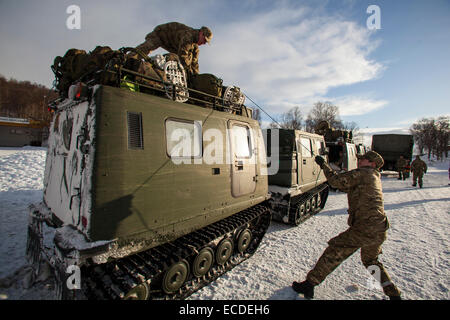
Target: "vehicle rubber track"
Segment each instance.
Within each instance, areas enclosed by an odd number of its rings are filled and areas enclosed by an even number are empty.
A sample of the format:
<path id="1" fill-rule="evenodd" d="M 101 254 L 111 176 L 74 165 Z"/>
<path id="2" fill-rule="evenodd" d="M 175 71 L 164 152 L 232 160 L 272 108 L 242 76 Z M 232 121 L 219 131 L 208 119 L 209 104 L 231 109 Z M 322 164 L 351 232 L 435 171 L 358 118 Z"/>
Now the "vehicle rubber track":
<path id="1" fill-rule="evenodd" d="M 293 198 L 291 200 L 289 208 L 289 223 L 296 225 L 300 224 L 306 220 L 313 215 L 318 213 L 323 209 L 327 199 L 328 195 L 328 184 L 323 184 L 313 189 L 308 192 Z M 300 214 L 300 217 L 295 221 L 300 209 L 302 205 L 306 206 L 307 201 L 311 201 L 312 198 L 317 196 L 319 193 L 321 196 L 321 201 L 320 205 L 315 206 L 315 210 L 308 210 L 304 209 L 305 213 Z"/>
<path id="2" fill-rule="evenodd" d="M 264 205 L 260 204 L 198 230 L 176 240 L 145 251 L 104 264 L 81 267 L 83 293 L 87 299 L 105 299 L 107 300 L 124 299 L 130 291 L 140 285 L 145 285 L 150 291 L 150 299 L 183 299 L 210 283 L 226 272 L 247 259 L 255 252 L 268 228 L 271 220 L 270 210 Z M 184 260 L 192 270 L 192 264 L 198 252 L 207 246 L 215 251 L 220 241 L 229 237 L 234 243 L 233 255 L 224 264 L 218 264 L 216 260 L 208 272 L 201 277 L 196 277 L 190 271 L 186 282 L 175 292 L 167 293 L 162 290 L 161 285 L 165 273 L 174 264 Z M 250 230 L 252 236 L 250 244 L 244 252 L 239 252 L 236 248 L 236 240 L 242 230 Z"/>

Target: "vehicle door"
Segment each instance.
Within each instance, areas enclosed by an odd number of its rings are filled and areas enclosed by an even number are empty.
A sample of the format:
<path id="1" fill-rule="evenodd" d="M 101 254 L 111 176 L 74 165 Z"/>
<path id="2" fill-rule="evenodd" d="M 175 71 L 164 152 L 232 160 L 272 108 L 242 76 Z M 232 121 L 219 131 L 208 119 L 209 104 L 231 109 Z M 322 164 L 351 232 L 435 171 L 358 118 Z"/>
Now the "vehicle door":
<path id="1" fill-rule="evenodd" d="M 237 197 L 252 193 L 256 190 L 256 178 L 257 170 L 256 166 L 257 156 L 255 152 L 256 141 L 251 129 L 247 123 L 231 120 L 229 122 L 231 149 L 231 188 L 233 197 Z"/>
<path id="2" fill-rule="evenodd" d="M 313 157 L 312 152 L 312 145 L 310 137 L 300 135 L 297 139 L 297 148 L 299 156 L 299 163 L 298 167 L 300 170 L 299 177 L 301 177 L 301 181 L 299 181 L 299 185 L 304 185 L 315 181 L 314 168 L 316 164 Z"/>
<path id="3" fill-rule="evenodd" d="M 357 168 L 357 161 L 358 163 L 357 157 L 357 153 L 355 145 L 350 143 L 346 143 L 347 165 L 346 163 L 346 166 L 348 171 L 352 170 Z"/>

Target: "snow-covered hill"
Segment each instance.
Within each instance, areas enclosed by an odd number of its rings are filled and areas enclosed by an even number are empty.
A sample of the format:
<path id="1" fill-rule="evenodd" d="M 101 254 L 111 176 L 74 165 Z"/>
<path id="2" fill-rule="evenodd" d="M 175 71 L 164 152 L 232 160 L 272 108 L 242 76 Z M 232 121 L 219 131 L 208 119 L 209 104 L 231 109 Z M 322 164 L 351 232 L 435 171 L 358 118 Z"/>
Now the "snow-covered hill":
<path id="1" fill-rule="evenodd" d="M 380 258 L 396 284 L 402 291 L 405 299 L 449 300 L 450 294 L 450 252 L 449 241 L 450 193 L 447 162 L 429 162 L 429 169 L 424 178 L 424 189 L 411 187 L 411 180 L 400 181 L 394 176 L 384 176 L 382 180 L 385 198 L 385 207 L 391 227 Z M 190 296 L 192 300 L 216 299 L 235 300 L 299 299 L 290 286 L 293 280 L 303 280 L 307 272 L 312 268 L 326 246 L 328 240 L 347 228 L 347 202 L 345 194 L 332 192 L 323 211 L 296 228 L 273 222 L 260 247 L 253 257 L 235 268 L 210 285 Z M 40 283 L 30 288 L 25 288 L 28 271 L 24 257 L 26 240 L 27 218 L 27 207 L 29 203 L 41 201 L 42 196 L 43 176 L 46 148 L 0 148 L 0 299 L 53 299 L 53 288 L 50 281 Z M 358 251 L 332 273 L 315 291 L 315 299 L 384 299 L 383 293 L 374 287 L 370 276 L 361 263 Z"/>

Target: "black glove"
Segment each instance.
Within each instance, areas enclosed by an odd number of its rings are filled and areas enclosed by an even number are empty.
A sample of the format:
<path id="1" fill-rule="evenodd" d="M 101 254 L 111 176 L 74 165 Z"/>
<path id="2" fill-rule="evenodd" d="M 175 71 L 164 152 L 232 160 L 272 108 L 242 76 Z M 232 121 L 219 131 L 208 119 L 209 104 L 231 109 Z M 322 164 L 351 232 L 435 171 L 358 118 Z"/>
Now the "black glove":
<path id="1" fill-rule="evenodd" d="M 315 162 L 322 168 L 325 161 L 325 159 L 324 158 L 320 156 L 316 156 L 315 158 Z"/>

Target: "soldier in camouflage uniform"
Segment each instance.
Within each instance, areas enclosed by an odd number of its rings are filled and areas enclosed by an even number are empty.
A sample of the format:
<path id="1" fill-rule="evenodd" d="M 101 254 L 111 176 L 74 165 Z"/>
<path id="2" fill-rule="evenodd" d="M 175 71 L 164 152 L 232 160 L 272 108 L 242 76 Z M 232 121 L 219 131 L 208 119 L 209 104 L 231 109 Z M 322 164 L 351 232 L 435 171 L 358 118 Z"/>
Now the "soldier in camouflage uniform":
<path id="1" fill-rule="evenodd" d="M 359 249 L 361 249 L 361 258 L 363 265 L 371 270 L 379 270 L 380 279 L 379 280 L 385 294 L 392 299 L 400 299 L 400 291 L 392 282 L 382 263 L 378 259 L 383 242 L 385 241 L 389 224 L 384 211 L 382 188 L 379 169 L 384 163 L 383 159 L 377 152 L 369 151 L 365 155 L 359 156 L 358 169 L 344 173 L 338 174 L 332 170 L 322 157 L 316 156 L 316 162 L 321 166 L 330 185 L 344 192 L 348 193 L 349 213 L 348 223 L 350 227 L 344 232 L 329 241 L 328 246 L 313 269 L 307 275 L 306 280 L 300 283 L 293 281 L 292 288 L 299 293 L 303 293 L 306 298 L 313 298 L 314 292 L 314 287 L 324 281 L 327 276 L 345 260 Z"/>
<path id="2" fill-rule="evenodd" d="M 146 55 L 160 47 L 179 56 L 181 62 L 189 75 L 199 73 L 198 57 L 199 55 L 199 46 L 210 42 L 213 36 L 213 35 L 210 29 L 204 26 L 199 29 L 194 29 L 178 22 L 171 22 L 157 26 L 154 30 L 145 37 L 146 41 L 135 48 L 145 55 Z"/>
<path id="3" fill-rule="evenodd" d="M 400 156 L 396 163 L 397 168 L 399 175 L 398 180 L 405 180 L 406 178 L 406 174 L 405 169 L 406 171 L 406 166 L 408 165 L 408 161 L 402 156 L 404 155 L 400 155 Z"/>
<path id="4" fill-rule="evenodd" d="M 422 160 L 421 160 L 419 155 L 417 155 L 415 160 L 412 162 L 411 166 L 411 170 L 413 173 L 413 183 L 412 187 L 417 185 L 417 179 L 419 183 L 419 187 L 422 188 L 423 184 L 423 174 L 427 172 L 427 167 L 426 163 Z"/>

